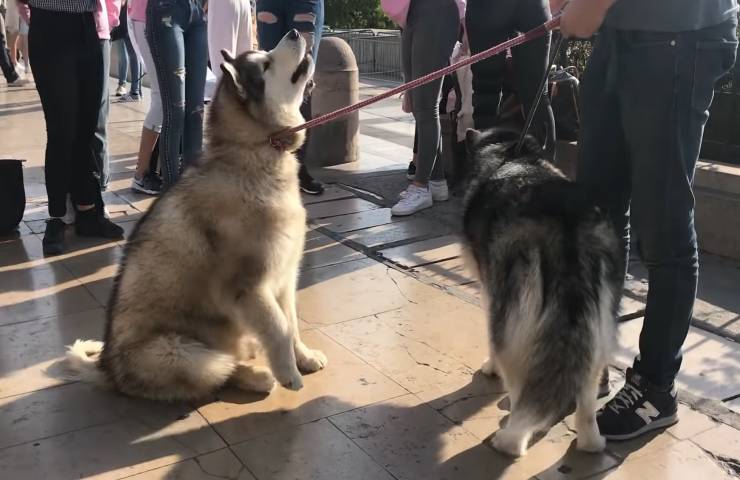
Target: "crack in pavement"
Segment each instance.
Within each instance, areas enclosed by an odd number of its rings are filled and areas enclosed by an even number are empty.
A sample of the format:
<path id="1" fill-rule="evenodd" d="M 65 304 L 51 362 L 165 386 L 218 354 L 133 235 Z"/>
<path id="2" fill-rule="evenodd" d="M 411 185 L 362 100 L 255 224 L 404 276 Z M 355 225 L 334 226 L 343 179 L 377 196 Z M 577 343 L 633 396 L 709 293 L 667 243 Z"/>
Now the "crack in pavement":
<path id="1" fill-rule="evenodd" d="M 446 371 L 436 367 L 428 363 L 417 360 L 411 353 L 408 348 L 408 347 L 405 346 L 403 347 L 410 358 L 419 365 L 428 367 L 435 370 L 445 374 L 448 375 L 452 372 Z"/>

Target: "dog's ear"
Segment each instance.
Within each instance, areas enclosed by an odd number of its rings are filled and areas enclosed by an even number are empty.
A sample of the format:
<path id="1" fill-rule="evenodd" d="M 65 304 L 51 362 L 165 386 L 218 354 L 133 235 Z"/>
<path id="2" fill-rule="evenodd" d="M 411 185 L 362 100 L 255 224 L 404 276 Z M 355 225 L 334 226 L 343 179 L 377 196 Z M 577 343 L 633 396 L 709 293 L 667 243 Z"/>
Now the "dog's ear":
<path id="1" fill-rule="evenodd" d="M 480 144 L 483 137 L 483 135 L 480 131 L 473 129 L 467 129 L 465 143 L 467 152 L 470 154 L 475 152 Z"/>
<path id="2" fill-rule="evenodd" d="M 235 90 L 238 96 L 243 100 L 247 100 L 247 94 L 245 89 L 240 80 L 240 76 L 233 63 L 227 60 L 227 61 L 221 63 L 221 68 L 224 75 L 222 81 L 225 81 L 231 83 Z M 223 50 L 222 53 L 227 51 Z"/>
<path id="3" fill-rule="evenodd" d="M 222 49 L 220 52 L 223 58 L 226 62 L 233 63 L 235 60 L 235 58 L 231 52 L 227 49 Z"/>

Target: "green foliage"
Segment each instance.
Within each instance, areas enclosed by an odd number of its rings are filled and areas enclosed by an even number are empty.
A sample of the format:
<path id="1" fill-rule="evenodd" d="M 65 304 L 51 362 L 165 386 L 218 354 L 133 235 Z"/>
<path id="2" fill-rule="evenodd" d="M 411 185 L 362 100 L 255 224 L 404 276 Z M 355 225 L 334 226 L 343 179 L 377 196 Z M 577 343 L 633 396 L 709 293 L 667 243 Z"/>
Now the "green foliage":
<path id="1" fill-rule="evenodd" d="M 354 29 L 374 28 L 377 29 L 392 29 L 397 27 L 391 20 L 386 17 L 380 8 L 380 0 L 325 0 L 325 24 L 331 28 Z"/>

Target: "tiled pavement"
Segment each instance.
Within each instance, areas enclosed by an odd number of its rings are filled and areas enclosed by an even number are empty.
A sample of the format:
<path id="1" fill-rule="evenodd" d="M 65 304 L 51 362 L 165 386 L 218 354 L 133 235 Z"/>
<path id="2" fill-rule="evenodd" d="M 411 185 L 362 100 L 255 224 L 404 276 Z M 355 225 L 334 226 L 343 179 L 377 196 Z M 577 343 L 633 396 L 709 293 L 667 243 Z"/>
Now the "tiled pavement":
<path id="1" fill-rule="evenodd" d="M 454 227 L 454 203 L 412 219 L 390 219 L 386 190 L 361 187 L 404 184 L 397 171 L 409 157 L 412 127 L 394 99 L 362 112 L 361 162 L 321 172 L 337 182 L 323 197 L 306 199 L 311 221 L 298 301 L 303 334 L 308 345 L 325 350 L 331 362 L 326 370 L 306 377 L 304 390 L 293 392 L 278 388 L 267 397 L 225 390 L 205 404 L 167 405 L 126 398 L 85 384 L 63 383 L 54 378 L 54 363 L 75 338 L 101 338 L 104 307 L 123 245 L 70 238 L 71 251 L 61 257 L 43 258 L 40 240 L 46 214 L 43 181 L 44 124 L 34 89 L 10 90 L 0 83 L 0 156 L 24 157 L 28 207 L 18 236 L 0 241 L 0 478 L 16 480 L 90 478 L 267 479 L 491 479 L 498 478 L 727 479 L 740 469 L 740 421 L 731 408 L 740 409 L 740 346 L 713 334 L 693 327 L 686 345 L 686 358 L 679 384 L 682 389 L 681 424 L 641 441 L 611 444 L 603 455 L 587 455 L 574 451 L 572 421 L 568 417 L 534 445 L 526 457 L 514 463 L 483 444 L 507 415 L 502 386 L 475 373 L 485 353 L 485 324 L 477 303 L 477 287 L 461 265 Z M 110 130 L 114 178 L 106 197 L 114 218 L 129 231 L 151 200 L 128 191 L 144 108 L 143 104 L 113 105 Z M 713 298 L 730 298 L 722 263 L 703 301 L 730 323 L 740 312 Z M 634 354 L 641 319 L 622 324 L 622 347 L 613 370 L 613 385 L 618 388 L 622 368 Z M 640 310 L 640 295 L 625 303 L 625 314 Z"/>

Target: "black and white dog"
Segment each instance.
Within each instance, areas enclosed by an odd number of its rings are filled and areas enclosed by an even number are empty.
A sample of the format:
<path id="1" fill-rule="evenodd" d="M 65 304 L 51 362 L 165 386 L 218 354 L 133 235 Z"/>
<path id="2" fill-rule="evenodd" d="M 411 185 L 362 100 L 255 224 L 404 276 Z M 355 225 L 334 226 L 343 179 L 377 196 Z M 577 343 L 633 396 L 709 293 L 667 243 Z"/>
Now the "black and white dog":
<path id="1" fill-rule="evenodd" d="M 463 236 L 468 263 L 481 282 L 490 335 L 490 356 L 481 367 L 484 374 L 500 376 L 509 390 L 511 414 L 505 428 L 495 434 L 492 443 L 496 449 L 518 457 L 525 453 L 532 434 L 547 429 L 566 414 L 576 401 L 577 448 L 596 453 L 606 445 L 595 421 L 598 384 L 601 373 L 610 359 L 617 342 L 616 315 L 623 281 L 618 240 L 612 227 L 576 184 L 542 158 L 536 140 L 527 138 L 521 154 L 515 154 L 518 131 L 496 130 L 484 133 L 469 129 L 466 140 L 467 149 Z"/>

